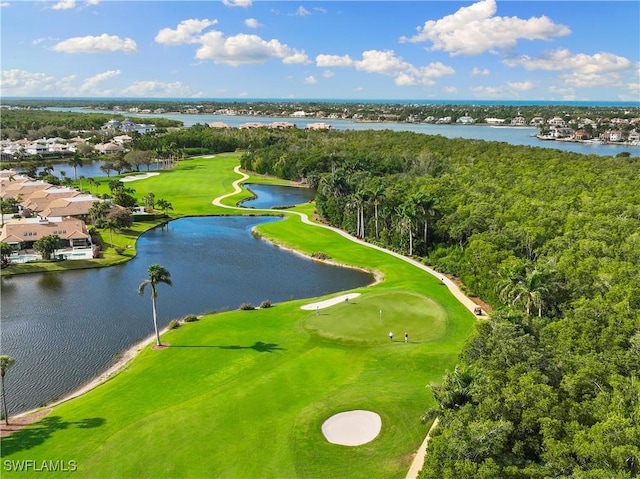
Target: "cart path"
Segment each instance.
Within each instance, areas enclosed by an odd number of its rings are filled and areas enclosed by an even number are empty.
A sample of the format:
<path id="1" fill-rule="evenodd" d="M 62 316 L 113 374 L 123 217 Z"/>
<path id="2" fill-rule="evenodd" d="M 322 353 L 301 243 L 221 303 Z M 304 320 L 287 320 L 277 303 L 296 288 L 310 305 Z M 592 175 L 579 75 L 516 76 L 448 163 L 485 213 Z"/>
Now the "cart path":
<path id="1" fill-rule="evenodd" d="M 440 279 L 458 301 L 472 313 L 475 314 L 475 310 L 479 305 L 466 296 L 454 282 L 445 276 L 433 269 L 413 259 L 359 239 L 340 229 L 324 224 L 311 221 L 306 214 L 294 211 L 287 211 L 286 214 L 293 214 L 298 215 L 303 223 L 313 226 L 331 230 L 347 239 L 363 246 L 377 250 L 393 256 L 417 267 Z M 417 451 L 411 466 L 406 476 L 406 479 L 416 479 L 423 466 L 427 447 L 431 437 L 432 432 L 438 424 L 438 418 L 433 423 L 420 447 Z M 238 165 L 233 169 L 241 177 L 233 182 L 234 191 L 230 193 L 220 196 L 213 200 L 213 204 L 220 207 L 247 212 L 248 208 L 224 205 L 222 201 L 242 191 L 240 184 L 249 178 L 249 175 L 245 174 Z M 258 212 L 273 213 L 277 210 L 265 209 L 251 209 L 252 212 Z M 479 319 L 489 319 L 486 313 L 483 309 L 481 314 L 475 316 Z M 283 213 L 279 209 L 278 213 Z"/>

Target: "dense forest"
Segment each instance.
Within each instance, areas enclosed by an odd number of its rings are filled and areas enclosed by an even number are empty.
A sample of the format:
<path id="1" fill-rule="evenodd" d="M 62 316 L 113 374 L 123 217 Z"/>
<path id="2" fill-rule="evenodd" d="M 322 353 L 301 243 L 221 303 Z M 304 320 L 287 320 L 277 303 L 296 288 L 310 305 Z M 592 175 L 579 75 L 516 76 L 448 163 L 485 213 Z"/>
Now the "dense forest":
<path id="1" fill-rule="evenodd" d="M 478 295 L 494 308 L 489 320 L 480 322 L 461 355 L 459 365 L 439 383 L 430 386 L 439 407 L 425 412 L 424 421 L 440 417 L 421 478 L 567 478 L 636 477 L 640 472 L 640 165 L 637 158 L 584 156 L 555 150 L 387 131 L 309 132 L 294 131 L 263 135 L 242 158 L 242 167 L 256 172 L 306 181 L 317 188 L 317 213 L 328 222 L 374 242 L 415 257 L 462 280 L 469 293 Z"/>

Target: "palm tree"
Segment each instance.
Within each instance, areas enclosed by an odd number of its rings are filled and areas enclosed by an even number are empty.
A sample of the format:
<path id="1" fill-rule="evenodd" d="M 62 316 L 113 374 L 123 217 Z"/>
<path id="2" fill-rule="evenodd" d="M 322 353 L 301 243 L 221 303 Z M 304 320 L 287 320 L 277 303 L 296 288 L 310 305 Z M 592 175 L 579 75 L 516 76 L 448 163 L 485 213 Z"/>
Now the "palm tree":
<path id="1" fill-rule="evenodd" d="M 164 283 L 171 286 L 172 282 L 169 271 L 157 264 L 151 264 L 148 269 L 148 279 L 144 280 L 138 287 L 138 294 L 143 295 L 145 287 L 150 284 L 151 288 L 152 308 L 154 326 L 157 340 L 157 345 L 161 347 L 160 337 L 158 329 L 157 320 L 156 304 L 157 290 L 156 288 L 159 283 Z"/>
<path id="2" fill-rule="evenodd" d="M 428 244 L 428 227 L 430 219 L 434 218 L 436 214 L 436 199 L 423 190 L 419 190 L 411 196 L 411 200 L 421 214 L 424 222 L 423 239 L 426 251 Z"/>
<path id="3" fill-rule="evenodd" d="M 375 226 L 375 235 L 376 239 L 379 239 L 379 214 L 378 209 L 380 202 L 384 199 L 385 195 L 385 189 L 383 185 L 377 182 L 371 186 L 369 190 L 370 199 L 372 200 L 374 208 Z"/>
<path id="4" fill-rule="evenodd" d="M 68 161 L 69 166 L 73 167 L 75 180 L 77 181 L 78 178 L 77 173 L 77 167 L 82 167 L 83 165 L 83 161 L 79 154 L 78 153 L 74 153 L 73 157 Z"/>
<path id="5" fill-rule="evenodd" d="M 9 423 L 8 418 L 8 414 L 6 402 L 6 396 L 5 391 L 4 378 L 8 369 L 15 363 L 15 358 L 7 355 L 0 355 L 0 378 L 2 399 L 3 411 L 6 425 L 10 424 Z"/>
<path id="6" fill-rule="evenodd" d="M 401 235 L 407 233 L 408 237 L 409 250 L 408 251 L 409 256 L 413 256 L 413 220 L 415 212 L 413 204 L 410 202 L 406 202 L 396 208 L 396 213 L 398 216 L 397 225 L 400 231 Z"/>
<path id="7" fill-rule="evenodd" d="M 110 234 L 110 243 L 113 247 L 114 246 L 112 236 L 113 231 L 117 231 L 119 230 L 119 226 L 117 222 L 112 219 L 108 218 L 104 223 L 104 228 L 108 230 Z"/>

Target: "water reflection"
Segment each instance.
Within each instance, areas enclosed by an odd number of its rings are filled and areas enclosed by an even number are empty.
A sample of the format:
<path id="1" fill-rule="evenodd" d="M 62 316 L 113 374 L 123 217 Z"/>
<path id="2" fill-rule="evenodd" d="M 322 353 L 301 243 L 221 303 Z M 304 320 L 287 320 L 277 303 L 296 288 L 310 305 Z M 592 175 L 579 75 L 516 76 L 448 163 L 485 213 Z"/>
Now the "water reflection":
<path id="1" fill-rule="evenodd" d="M 147 277 L 147 267 L 153 263 L 160 263 L 171 272 L 173 287 L 159 286 L 158 304 L 159 324 L 164 327 L 172 318 L 221 309 L 235 309 L 245 302 L 258 306 L 264 299 L 275 303 L 297 298 L 312 297 L 362 286 L 373 282 L 372 276 L 363 272 L 321 264 L 283 250 L 253 236 L 250 230 L 257 224 L 279 220 L 272 217 L 200 217 L 180 219 L 171 223 L 168 228 L 158 228 L 144 234 L 137 242 L 138 256 L 127 264 L 105 268 L 17 276 L 2 280 L 1 345 L 2 353 L 17 357 L 6 384 L 10 408 L 13 412 L 29 409 L 62 396 L 108 368 L 118 353 L 153 333 L 149 298 L 137 295 L 137 285 Z M 249 348 L 261 352 L 278 351 L 279 345 L 257 343 L 253 345 L 215 345 L 227 349 Z"/>

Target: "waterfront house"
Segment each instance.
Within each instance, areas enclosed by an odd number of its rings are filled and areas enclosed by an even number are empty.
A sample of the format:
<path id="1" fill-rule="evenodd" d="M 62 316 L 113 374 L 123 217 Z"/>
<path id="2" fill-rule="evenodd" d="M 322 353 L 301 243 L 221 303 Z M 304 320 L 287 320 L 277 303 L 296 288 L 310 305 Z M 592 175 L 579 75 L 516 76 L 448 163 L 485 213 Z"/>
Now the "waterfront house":
<path id="1" fill-rule="evenodd" d="M 8 244 L 13 247 L 15 251 L 32 249 L 35 242 L 43 237 L 51 235 L 58 235 L 62 241 L 62 247 L 77 248 L 87 248 L 91 247 L 91 237 L 84 222 L 76 218 L 60 217 L 47 217 L 42 216 L 35 218 L 24 218 L 10 222 L 4 224 L 0 234 L 0 241 Z"/>
<path id="2" fill-rule="evenodd" d="M 515 116 L 511 121 L 511 126 L 526 126 L 526 120 L 524 117 L 520 116 Z"/>
<path id="3" fill-rule="evenodd" d="M 600 139 L 605 142 L 617 142 L 622 141 L 623 137 L 622 136 L 622 132 L 619 130 L 608 130 L 600 134 Z"/>
<path id="4" fill-rule="evenodd" d="M 296 128 L 296 126 L 294 123 L 286 122 L 274 122 L 270 124 L 269 123 L 269 128 L 274 129 L 285 129 Z"/>
<path id="5" fill-rule="evenodd" d="M 494 125 L 500 125 L 504 124 L 506 120 L 505 119 L 497 118 L 486 118 L 485 121 L 487 124 Z"/>
<path id="6" fill-rule="evenodd" d="M 640 134 L 638 131 L 634 130 L 628 134 L 628 136 L 627 140 L 631 143 L 636 144 L 639 142 L 640 142 Z"/>
<path id="7" fill-rule="evenodd" d="M 577 141 L 581 141 L 588 140 L 592 138 L 592 135 L 585 130 L 583 129 L 578 129 L 580 130 L 576 130 L 573 134 L 571 138 Z"/>
<path id="8" fill-rule="evenodd" d="M 473 124 L 475 123 L 475 119 L 469 116 L 465 116 L 467 115 L 457 118 L 456 123 L 463 124 Z"/>

